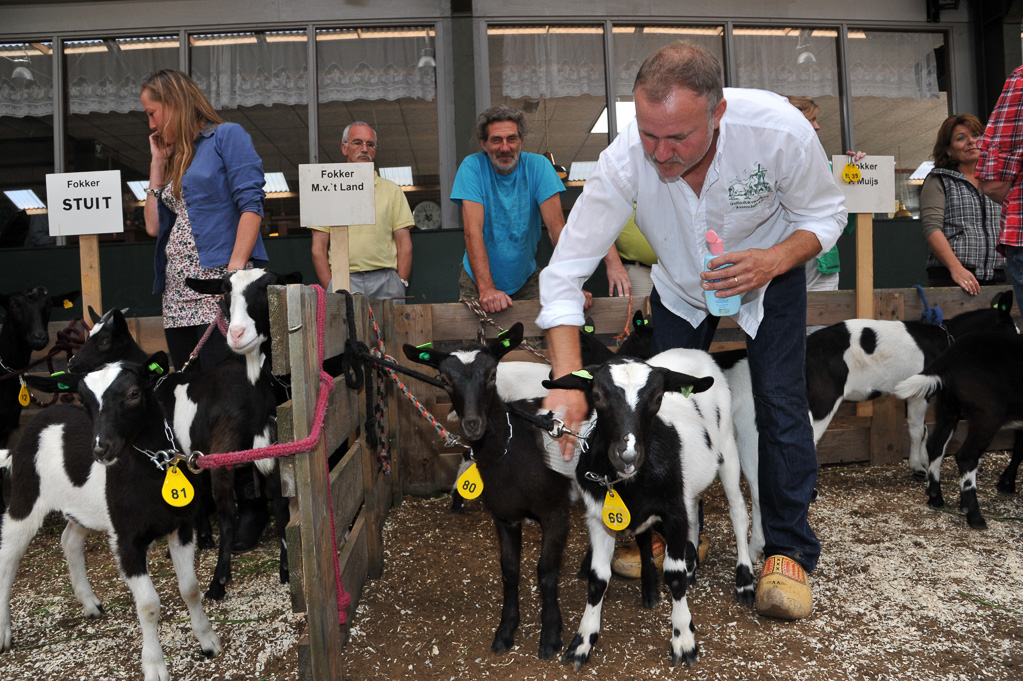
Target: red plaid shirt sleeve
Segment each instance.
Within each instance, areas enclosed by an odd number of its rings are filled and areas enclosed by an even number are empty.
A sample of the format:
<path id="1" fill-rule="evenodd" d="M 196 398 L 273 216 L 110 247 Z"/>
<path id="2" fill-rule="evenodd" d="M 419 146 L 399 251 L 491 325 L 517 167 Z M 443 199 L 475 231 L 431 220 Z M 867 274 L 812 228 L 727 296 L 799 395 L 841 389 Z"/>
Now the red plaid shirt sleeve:
<path id="1" fill-rule="evenodd" d="M 1023 182 L 1019 182 L 1023 160 L 1023 65 L 1015 70 L 1006 82 L 980 143 L 981 154 L 976 170 L 976 177 L 981 180 L 1012 182 L 1002 207 L 1002 233 L 999 240 L 1000 244 L 1023 246 Z"/>

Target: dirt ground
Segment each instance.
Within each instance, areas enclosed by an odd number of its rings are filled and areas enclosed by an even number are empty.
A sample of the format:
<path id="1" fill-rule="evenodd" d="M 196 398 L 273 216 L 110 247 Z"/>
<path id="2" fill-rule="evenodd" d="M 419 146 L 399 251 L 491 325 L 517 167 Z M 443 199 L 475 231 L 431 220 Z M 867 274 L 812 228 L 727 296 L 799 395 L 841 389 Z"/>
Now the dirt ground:
<path id="1" fill-rule="evenodd" d="M 811 619 L 793 623 L 765 619 L 735 603 L 733 594 L 735 553 L 722 490 L 715 484 L 705 502 L 710 554 L 688 596 L 701 654 L 691 669 L 671 668 L 669 655 L 670 597 L 662 584 L 662 600 L 654 611 L 641 609 L 639 580 L 613 579 L 605 600 L 601 635 L 589 664 L 579 672 L 559 661 L 538 659 L 539 601 L 535 571 L 541 532 L 536 524 L 524 530 L 520 625 L 514 650 L 498 655 L 489 650 L 501 609 L 500 569 L 492 522 L 479 502 L 470 502 L 463 517 L 448 512 L 449 499 L 408 499 L 390 515 L 385 536 L 385 575 L 365 590 L 351 638 L 344 651 L 346 679 L 560 679 L 591 678 L 643 680 L 665 678 L 760 680 L 842 679 L 897 680 L 1022 679 L 1023 670 L 1023 499 L 995 492 L 994 483 L 1009 457 L 989 454 L 982 463 L 980 501 L 990 527 L 985 531 L 970 530 L 959 512 L 927 509 L 923 483 L 912 478 L 906 466 L 881 468 L 839 467 L 822 470 L 819 500 L 812 506 L 811 521 L 823 543 L 822 559 L 811 579 L 816 603 Z M 561 601 L 566 645 L 577 628 L 585 602 L 585 583 L 574 576 L 586 546 L 583 518 L 576 512 L 561 578 Z M 945 500 L 959 502 L 953 463 L 946 462 Z"/>
<path id="2" fill-rule="evenodd" d="M 833 679 L 950 681 L 1023 678 L 1023 498 L 995 493 L 994 482 L 1009 458 L 1002 453 L 985 457 L 979 482 L 981 504 L 990 526 L 986 531 L 969 530 L 959 512 L 927 509 L 922 482 L 913 479 L 905 466 L 881 468 L 841 467 L 823 469 L 811 519 L 824 545 L 821 561 L 812 578 L 816 607 L 810 619 L 795 623 L 767 620 L 736 604 L 733 595 L 735 551 L 720 486 L 714 485 L 706 498 L 706 528 L 711 552 L 688 596 L 701 653 L 693 668 L 671 668 L 668 652 L 670 604 L 666 588 L 655 611 L 641 609 L 638 580 L 613 579 L 605 601 L 602 632 L 589 665 L 578 672 L 556 660 L 538 660 L 539 604 L 535 573 L 540 533 L 536 524 L 524 529 L 522 619 L 514 649 L 498 656 L 489 650 L 501 607 L 498 555 L 491 521 L 478 502 L 470 502 L 463 517 L 448 512 L 449 498 L 408 498 L 390 515 L 385 532 L 386 559 L 383 578 L 367 584 L 344 655 L 345 679 L 503 680 L 600 678 L 618 681 L 668 678 L 787 681 Z M 0 656 L 0 680 L 138 679 L 141 639 L 130 594 L 115 572 L 104 538 L 94 535 L 86 546 L 91 579 L 108 612 L 101 620 L 85 620 L 69 586 L 58 539 L 63 523 L 53 517 L 33 543 L 16 580 L 12 605 L 15 649 Z M 287 587 L 278 584 L 273 533 L 268 530 L 256 551 L 235 557 L 234 580 L 223 603 L 204 603 L 226 651 L 210 662 L 197 651 L 163 546 L 152 548 L 149 561 L 163 606 L 160 632 L 172 679 L 298 679 L 295 643 L 304 628 L 302 617 L 291 613 Z M 576 512 L 560 583 L 566 643 L 578 626 L 585 599 L 585 584 L 574 577 L 586 543 L 582 516 Z M 945 464 L 945 497 L 954 504 L 958 498 L 952 462 Z M 216 557 L 202 551 L 197 569 L 201 582 L 209 578 Z"/>

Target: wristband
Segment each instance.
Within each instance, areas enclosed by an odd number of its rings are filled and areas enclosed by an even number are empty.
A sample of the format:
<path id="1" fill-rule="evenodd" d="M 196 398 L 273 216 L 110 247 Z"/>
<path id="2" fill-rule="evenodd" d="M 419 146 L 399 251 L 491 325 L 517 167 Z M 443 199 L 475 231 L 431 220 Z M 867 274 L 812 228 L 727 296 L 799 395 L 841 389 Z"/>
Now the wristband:
<path id="1" fill-rule="evenodd" d="M 160 189 L 146 188 L 145 191 L 146 194 L 159 198 L 161 190 Z"/>

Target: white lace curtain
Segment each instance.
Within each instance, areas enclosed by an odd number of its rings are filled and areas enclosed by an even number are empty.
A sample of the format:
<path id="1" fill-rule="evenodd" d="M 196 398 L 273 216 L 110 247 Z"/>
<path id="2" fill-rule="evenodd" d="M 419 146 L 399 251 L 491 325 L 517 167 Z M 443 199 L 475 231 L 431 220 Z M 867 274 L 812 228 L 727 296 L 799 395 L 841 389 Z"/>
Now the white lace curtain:
<path id="1" fill-rule="evenodd" d="M 492 34 L 491 42 L 492 88 L 503 96 L 515 99 L 588 95 L 603 97 L 604 92 L 602 35 L 596 34 L 552 33 Z M 735 35 L 735 59 L 739 86 L 759 88 L 787 94 L 799 93 L 809 96 L 838 95 L 838 70 L 834 37 L 812 36 L 808 45 L 803 45 L 796 34 L 787 36 L 767 35 Z M 854 96 L 875 96 L 893 98 L 933 99 L 939 96 L 934 49 L 943 43 L 939 34 L 871 32 L 864 38 L 849 38 L 849 74 Z M 666 41 L 638 33 L 615 35 L 616 93 L 631 93 L 635 73 L 647 55 Z M 684 36 L 702 43 L 720 56 L 720 37 Z M 813 60 L 808 57 L 798 58 L 805 52 L 813 53 Z"/>
<path id="2" fill-rule="evenodd" d="M 218 110 L 247 106 L 308 103 L 306 44 L 302 42 L 266 43 L 204 46 L 193 51 L 193 68 L 196 80 Z M 318 42 L 320 67 L 319 76 L 320 102 L 411 98 L 432 101 L 436 98 L 435 68 L 417 67 L 426 39 L 405 38 L 351 39 Z M 72 114 L 140 112 L 140 83 L 153 71 L 178 65 L 176 49 L 137 49 L 68 54 L 69 107 Z M 37 56 L 25 61 L 0 60 L 0 117 L 49 116 L 53 114 L 52 56 Z M 26 70 L 33 76 L 26 79 Z"/>

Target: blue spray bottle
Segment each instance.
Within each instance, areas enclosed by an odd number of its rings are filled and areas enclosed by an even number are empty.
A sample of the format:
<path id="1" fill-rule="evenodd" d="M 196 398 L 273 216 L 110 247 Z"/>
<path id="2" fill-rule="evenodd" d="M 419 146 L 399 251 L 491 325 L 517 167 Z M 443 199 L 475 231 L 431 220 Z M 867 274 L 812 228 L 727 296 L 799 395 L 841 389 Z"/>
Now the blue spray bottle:
<path id="1" fill-rule="evenodd" d="M 739 311 L 741 304 L 741 296 L 735 295 L 724 298 L 717 298 L 715 290 L 707 290 L 704 297 L 710 314 L 717 316 L 730 316 L 735 314 Z M 712 230 L 708 230 L 705 236 L 710 253 L 705 257 L 704 267 L 709 270 L 707 263 L 724 252 L 722 239 Z"/>

